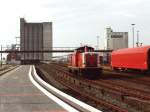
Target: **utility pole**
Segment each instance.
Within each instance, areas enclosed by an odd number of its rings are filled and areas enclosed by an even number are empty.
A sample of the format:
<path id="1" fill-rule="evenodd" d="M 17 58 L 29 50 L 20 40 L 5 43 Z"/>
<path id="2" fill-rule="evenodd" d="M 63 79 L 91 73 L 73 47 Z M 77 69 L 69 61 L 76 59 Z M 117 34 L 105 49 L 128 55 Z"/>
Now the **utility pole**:
<path id="1" fill-rule="evenodd" d="M 97 51 L 99 48 L 99 36 L 97 36 Z"/>
<path id="2" fill-rule="evenodd" d="M 137 42 L 136 43 L 138 48 L 139 46 L 139 31 L 137 31 Z"/>
<path id="3" fill-rule="evenodd" d="M 136 24 L 130 24 L 132 25 L 132 29 L 133 37 L 133 49 L 134 47 L 134 25 Z"/>

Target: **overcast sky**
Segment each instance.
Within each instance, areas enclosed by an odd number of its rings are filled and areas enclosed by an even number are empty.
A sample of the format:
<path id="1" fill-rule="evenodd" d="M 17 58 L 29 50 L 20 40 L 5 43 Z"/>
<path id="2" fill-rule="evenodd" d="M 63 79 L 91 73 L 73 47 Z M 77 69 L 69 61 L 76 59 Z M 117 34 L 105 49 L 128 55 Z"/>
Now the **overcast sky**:
<path id="1" fill-rule="evenodd" d="M 53 21 L 53 34 L 54 46 L 65 46 L 69 47 L 74 46 L 79 46 L 81 42 L 83 44 L 88 44 L 96 47 L 96 36 L 100 36 L 100 41 L 101 39 L 100 45 L 102 49 L 104 47 L 105 35 L 105 28 L 111 26 L 115 32 L 116 31 L 129 32 L 129 42 L 131 47 L 132 39 L 132 33 L 131 24 L 135 22 L 136 26 L 135 31 L 139 30 L 140 32 L 139 34 L 141 42 L 145 45 L 150 45 L 150 0 L 0 0 L 0 15 L 1 13 L 0 22 L 0 44 L 6 45 L 15 42 L 15 37 L 20 35 L 20 20 L 19 22 L 20 17 L 24 17 L 28 22 L 38 22 Z"/>

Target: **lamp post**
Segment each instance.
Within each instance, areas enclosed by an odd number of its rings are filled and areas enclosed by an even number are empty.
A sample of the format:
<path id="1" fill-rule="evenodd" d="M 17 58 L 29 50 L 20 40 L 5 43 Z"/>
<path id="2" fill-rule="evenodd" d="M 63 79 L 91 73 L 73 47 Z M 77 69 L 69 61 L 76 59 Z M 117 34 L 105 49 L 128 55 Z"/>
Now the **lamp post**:
<path id="1" fill-rule="evenodd" d="M 136 24 L 130 24 L 132 25 L 132 29 L 133 39 L 133 49 L 134 47 L 134 25 Z"/>
<path id="2" fill-rule="evenodd" d="M 138 48 L 139 46 L 139 31 L 137 31 L 137 42 L 136 43 Z"/>
<path id="3" fill-rule="evenodd" d="M 134 28 L 135 24 L 130 24 L 132 25 L 132 29 L 133 37 L 133 49 L 134 47 Z"/>

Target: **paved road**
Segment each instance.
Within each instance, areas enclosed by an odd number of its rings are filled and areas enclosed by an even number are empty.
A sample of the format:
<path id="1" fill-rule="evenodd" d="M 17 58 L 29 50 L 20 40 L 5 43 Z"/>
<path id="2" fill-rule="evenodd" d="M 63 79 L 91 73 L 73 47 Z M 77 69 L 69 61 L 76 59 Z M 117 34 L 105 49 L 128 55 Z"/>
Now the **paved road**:
<path id="1" fill-rule="evenodd" d="M 64 112 L 65 110 L 61 107 L 51 100 L 46 96 L 32 84 L 28 76 L 28 74 L 30 66 L 20 66 L 20 67 L 8 73 L 7 73 L 2 76 L 0 76 L 0 112 Z"/>

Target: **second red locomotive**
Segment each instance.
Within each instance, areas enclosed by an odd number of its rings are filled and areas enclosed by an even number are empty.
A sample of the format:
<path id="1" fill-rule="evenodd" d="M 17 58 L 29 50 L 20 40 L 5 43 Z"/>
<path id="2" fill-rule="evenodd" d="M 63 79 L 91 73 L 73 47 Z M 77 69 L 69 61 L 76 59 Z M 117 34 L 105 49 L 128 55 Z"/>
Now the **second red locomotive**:
<path id="1" fill-rule="evenodd" d="M 98 54 L 94 52 L 94 48 L 87 46 L 82 46 L 84 47 L 80 47 L 76 49 L 75 49 L 74 53 L 69 56 L 69 65 L 68 67 L 70 72 L 74 72 L 75 74 L 79 74 L 85 77 L 90 78 L 94 78 L 98 77 L 102 70 L 100 66 L 99 68 L 99 58 Z"/>

